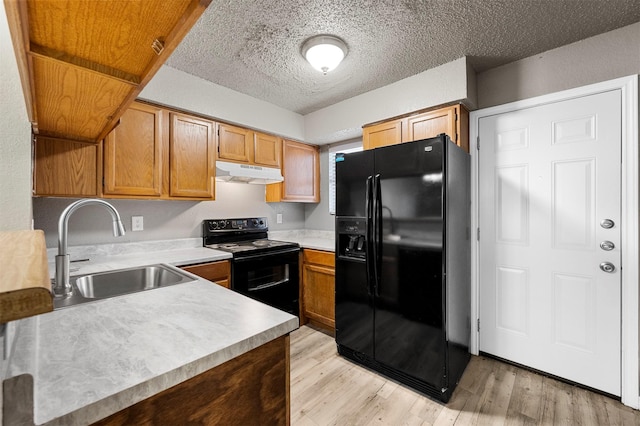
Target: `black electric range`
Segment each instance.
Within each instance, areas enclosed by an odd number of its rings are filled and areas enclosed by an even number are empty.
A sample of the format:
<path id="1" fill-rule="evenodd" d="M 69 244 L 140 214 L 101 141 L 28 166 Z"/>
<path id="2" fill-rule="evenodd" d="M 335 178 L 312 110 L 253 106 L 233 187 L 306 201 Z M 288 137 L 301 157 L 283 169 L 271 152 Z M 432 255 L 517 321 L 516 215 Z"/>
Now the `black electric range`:
<path id="1" fill-rule="evenodd" d="M 268 227 L 267 218 L 212 219 L 203 221 L 203 246 L 231 253 L 233 257 L 231 263 L 231 289 L 267 304 L 295 315 L 299 315 L 299 245 L 295 243 L 268 239 Z"/>

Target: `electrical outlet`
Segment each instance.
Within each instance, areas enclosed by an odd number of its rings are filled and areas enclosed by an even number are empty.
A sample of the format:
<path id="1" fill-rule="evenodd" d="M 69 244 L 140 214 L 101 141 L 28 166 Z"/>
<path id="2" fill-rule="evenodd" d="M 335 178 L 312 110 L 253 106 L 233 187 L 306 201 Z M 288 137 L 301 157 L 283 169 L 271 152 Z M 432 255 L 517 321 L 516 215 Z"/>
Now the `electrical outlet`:
<path id="1" fill-rule="evenodd" d="M 144 229 L 143 222 L 143 216 L 132 216 L 131 221 L 132 219 L 132 223 L 131 230 L 134 231 L 141 231 Z"/>
<path id="2" fill-rule="evenodd" d="M 283 215 L 281 213 L 277 213 L 276 218 L 276 223 L 278 224 L 282 224 L 283 220 Z"/>

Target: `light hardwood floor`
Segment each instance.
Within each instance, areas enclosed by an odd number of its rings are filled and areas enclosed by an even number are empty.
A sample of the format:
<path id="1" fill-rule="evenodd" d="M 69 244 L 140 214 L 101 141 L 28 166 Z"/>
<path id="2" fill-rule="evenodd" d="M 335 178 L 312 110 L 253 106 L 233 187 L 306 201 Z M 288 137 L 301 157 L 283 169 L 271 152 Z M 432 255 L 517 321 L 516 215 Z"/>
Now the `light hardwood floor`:
<path id="1" fill-rule="evenodd" d="M 291 425 L 296 426 L 352 425 L 589 425 L 599 426 L 610 425 L 640 426 L 640 412 L 622 405 L 619 401 L 485 357 L 473 357 L 449 403 L 445 405 L 438 403 L 419 393 L 338 356 L 334 338 L 306 325 L 291 333 Z"/>

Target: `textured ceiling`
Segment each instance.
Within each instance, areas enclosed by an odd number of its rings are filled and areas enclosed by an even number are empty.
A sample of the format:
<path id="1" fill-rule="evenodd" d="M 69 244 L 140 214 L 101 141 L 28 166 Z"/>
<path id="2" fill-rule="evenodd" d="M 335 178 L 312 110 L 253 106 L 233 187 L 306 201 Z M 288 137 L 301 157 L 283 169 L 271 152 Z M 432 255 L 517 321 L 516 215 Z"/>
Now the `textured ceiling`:
<path id="1" fill-rule="evenodd" d="M 299 113 L 306 114 L 354 96 L 383 86 L 465 56 L 478 72 L 640 21 L 640 0 L 324 0 L 214 0 L 205 13 L 169 59 L 167 65 L 220 85 Z M 318 34 L 331 34 L 341 37 L 349 46 L 349 53 L 341 65 L 325 76 L 313 69 L 301 56 L 300 47 L 306 38 Z"/>

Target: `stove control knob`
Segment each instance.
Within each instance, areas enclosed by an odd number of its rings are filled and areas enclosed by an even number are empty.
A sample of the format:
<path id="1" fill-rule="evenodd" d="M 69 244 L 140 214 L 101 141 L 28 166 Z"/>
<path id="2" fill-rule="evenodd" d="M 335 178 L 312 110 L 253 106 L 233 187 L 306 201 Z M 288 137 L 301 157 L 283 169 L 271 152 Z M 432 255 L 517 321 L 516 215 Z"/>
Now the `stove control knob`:
<path id="1" fill-rule="evenodd" d="M 212 230 L 218 229 L 218 223 L 214 221 L 209 223 L 209 228 Z"/>
<path id="2" fill-rule="evenodd" d="M 259 223 L 262 227 L 264 224 L 264 220 L 260 219 L 262 220 L 259 220 Z"/>
<path id="3" fill-rule="evenodd" d="M 219 224 L 219 228 L 222 229 L 224 229 L 226 226 L 226 222 L 225 220 L 221 220 Z"/>
<path id="4" fill-rule="evenodd" d="M 259 226 L 258 225 L 258 221 L 257 219 L 253 219 L 252 221 L 252 225 L 255 227 Z"/>

